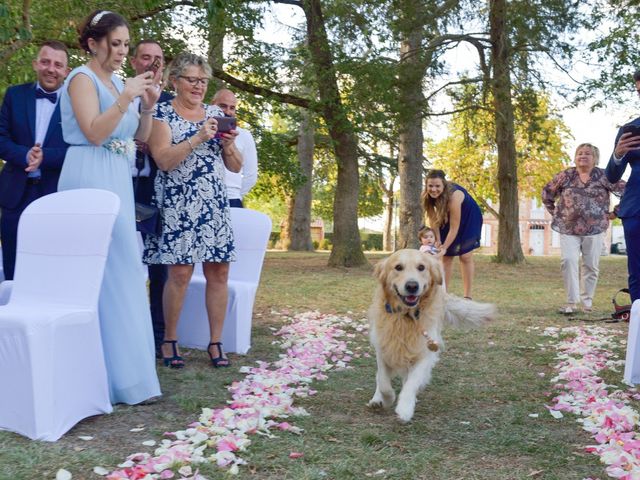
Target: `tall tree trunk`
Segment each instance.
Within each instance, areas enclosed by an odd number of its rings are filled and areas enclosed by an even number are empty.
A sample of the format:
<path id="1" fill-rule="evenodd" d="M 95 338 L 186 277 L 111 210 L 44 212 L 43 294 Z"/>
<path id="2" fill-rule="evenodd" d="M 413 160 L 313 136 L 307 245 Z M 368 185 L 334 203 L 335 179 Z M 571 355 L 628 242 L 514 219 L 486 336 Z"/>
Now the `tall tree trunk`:
<path id="1" fill-rule="evenodd" d="M 519 211 L 516 154 L 514 132 L 514 115 L 511 92 L 510 63 L 510 45 L 506 26 L 507 16 L 506 0 L 490 0 L 490 36 L 492 44 L 491 54 L 493 74 L 491 85 L 494 101 L 496 136 L 498 155 L 499 220 L 497 260 L 504 263 L 520 263 L 525 261 L 520 242 L 519 225 Z"/>
<path id="2" fill-rule="evenodd" d="M 224 7 L 216 10 L 216 17 L 209 17 L 208 42 L 209 42 L 208 63 L 214 68 L 223 69 L 224 61 L 224 52 L 223 54 L 225 32 L 224 21 L 226 14 Z M 224 82 L 217 77 L 213 77 L 210 88 L 208 90 L 209 95 L 213 95 L 218 90 L 224 87 Z"/>
<path id="3" fill-rule="evenodd" d="M 393 251 L 393 220 L 395 196 L 393 189 L 393 186 L 395 182 L 396 176 L 392 175 L 389 179 L 389 183 L 386 185 L 380 185 L 385 194 L 384 222 L 383 233 L 383 250 L 388 251 Z M 385 183 L 383 179 L 381 183 Z"/>
<path id="4" fill-rule="evenodd" d="M 297 191 L 294 198 L 290 216 L 291 222 L 291 226 L 289 231 L 290 237 L 288 248 L 290 250 L 305 251 L 313 251 L 313 246 L 310 227 L 311 219 L 312 183 L 314 148 L 314 136 L 315 132 L 313 123 L 313 119 L 308 110 L 301 109 L 301 119 L 299 130 L 297 147 L 298 157 L 302 173 L 306 176 L 306 181 Z"/>
<path id="5" fill-rule="evenodd" d="M 358 163 L 357 142 L 353 127 L 348 118 L 340 97 L 335 70 L 327 36 L 320 0 L 302 0 L 301 4 L 305 13 L 307 28 L 307 36 L 310 52 L 311 62 L 317 81 L 322 114 L 328 128 L 332 140 L 337 161 L 338 173 L 333 212 L 334 226 L 332 250 L 328 262 L 329 266 L 359 266 L 367 263 L 361 244 L 357 221 L 358 217 L 359 170 Z"/>
<path id="6" fill-rule="evenodd" d="M 410 30 L 403 33 L 403 38 L 400 49 L 400 64 L 398 73 L 399 101 L 400 108 L 399 115 L 399 158 L 398 170 L 400 182 L 399 213 L 399 237 L 395 248 L 415 248 L 419 247 L 418 231 L 423 222 L 423 212 L 420 200 L 422 189 L 423 167 L 423 147 L 422 110 L 425 103 L 422 85 L 425 73 L 425 67 L 423 56 L 419 54 L 423 38 L 422 29 L 425 27 L 418 22 L 409 22 Z M 417 14 L 414 18 L 421 17 Z"/>
<path id="7" fill-rule="evenodd" d="M 276 247 L 284 250 L 288 250 L 291 243 L 291 232 L 293 221 L 293 216 L 295 199 L 294 196 L 286 195 L 285 200 L 287 215 L 281 225 L 280 235 L 279 240 Z"/>

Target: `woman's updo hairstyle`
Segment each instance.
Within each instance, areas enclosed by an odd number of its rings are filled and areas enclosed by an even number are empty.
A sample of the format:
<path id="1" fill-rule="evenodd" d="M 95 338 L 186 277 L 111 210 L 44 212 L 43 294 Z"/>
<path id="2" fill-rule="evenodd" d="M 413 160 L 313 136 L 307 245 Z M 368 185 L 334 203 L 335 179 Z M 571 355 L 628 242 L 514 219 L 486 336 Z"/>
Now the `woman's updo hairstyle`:
<path id="1" fill-rule="evenodd" d="M 119 27 L 124 26 L 129 28 L 127 21 L 120 15 L 114 12 L 106 10 L 96 10 L 89 15 L 82 23 L 78 29 L 80 34 L 79 39 L 80 46 L 88 53 L 92 53 L 88 45 L 89 38 L 93 38 L 95 41 L 99 41 L 103 38 L 108 36 L 110 32 Z"/>

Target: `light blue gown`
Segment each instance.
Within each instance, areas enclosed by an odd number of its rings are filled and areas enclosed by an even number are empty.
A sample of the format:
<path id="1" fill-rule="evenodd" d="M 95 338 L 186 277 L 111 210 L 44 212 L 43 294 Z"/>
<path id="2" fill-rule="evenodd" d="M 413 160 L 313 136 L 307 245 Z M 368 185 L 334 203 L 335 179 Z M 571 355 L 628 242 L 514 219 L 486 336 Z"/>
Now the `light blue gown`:
<path id="1" fill-rule="evenodd" d="M 67 85 L 76 74 L 85 74 L 90 77 L 98 90 L 101 113 L 114 104 L 115 98 L 89 67 L 83 66 L 73 70 L 67 79 L 60 99 L 63 137 L 70 146 L 66 155 L 59 182 L 59 190 L 82 188 L 95 188 L 108 190 L 117 194 L 121 201 L 120 211 L 114 226 L 99 302 L 99 312 L 101 332 L 112 403 L 136 404 L 161 394 L 155 366 L 155 353 L 148 299 L 135 224 L 134 201 L 129 159 L 126 155 L 114 153 L 101 146 L 96 146 L 90 143 L 80 129 L 72 109 Z M 139 115 L 132 103 L 115 130 L 105 144 L 112 139 L 132 139 L 139 124 Z M 123 82 L 114 75 L 111 79 L 119 92 L 124 88 Z"/>

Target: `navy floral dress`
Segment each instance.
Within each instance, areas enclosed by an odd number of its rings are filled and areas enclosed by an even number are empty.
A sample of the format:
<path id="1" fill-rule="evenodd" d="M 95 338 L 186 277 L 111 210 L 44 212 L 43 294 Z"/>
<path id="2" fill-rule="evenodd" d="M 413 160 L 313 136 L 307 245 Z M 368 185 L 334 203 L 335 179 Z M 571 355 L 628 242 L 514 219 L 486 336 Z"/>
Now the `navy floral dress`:
<path id="1" fill-rule="evenodd" d="M 199 145 L 175 168 L 167 172 L 159 170 L 155 179 L 153 204 L 159 207 L 162 213 L 162 234 L 157 236 L 147 235 L 145 242 L 144 262 L 151 264 L 191 264 L 203 262 L 224 263 L 235 260 L 235 249 L 228 202 L 224 180 L 224 167 L 222 157 L 222 147 L 218 140 L 210 140 Z M 172 144 L 177 144 L 196 134 L 203 122 L 191 122 L 178 115 L 170 102 L 158 103 L 154 118 L 168 124 L 171 130 Z M 204 105 L 206 116 L 223 116 L 223 112 L 216 106 Z"/>

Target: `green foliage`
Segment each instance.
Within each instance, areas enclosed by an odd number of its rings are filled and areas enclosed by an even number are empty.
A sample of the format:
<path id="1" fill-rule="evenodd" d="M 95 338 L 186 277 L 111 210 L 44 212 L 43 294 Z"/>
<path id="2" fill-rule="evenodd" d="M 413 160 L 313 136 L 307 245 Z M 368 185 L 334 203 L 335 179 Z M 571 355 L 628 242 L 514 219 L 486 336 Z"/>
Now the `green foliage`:
<path id="1" fill-rule="evenodd" d="M 579 92 L 578 101 L 589 101 L 593 109 L 606 106 L 610 106 L 612 102 L 623 104 L 635 98 L 634 86 L 632 76 L 640 64 L 640 52 L 637 47 L 640 40 L 640 33 L 637 27 L 640 16 L 640 7 L 637 2 L 631 2 L 616 0 L 594 2 L 587 26 L 590 31 L 596 33 L 595 38 L 588 43 L 587 48 L 583 53 L 582 58 L 591 66 L 590 71 L 596 73 L 579 86 Z M 607 24 L 607 28 L 600 27 Z"/>
<path id="2" fill-rule="evenodd" d="M 450 135 L 441 141 L 427 146 L 428 155 L 433 161 L 434 167 L 442 168 L 451 179 L 469 188 L 476 198 L 494 201 L 498 200 L 497 169 L 497 147 L 495 143 L 495 129 L 493 116 L 488 109 L 472 109 L 474 105 L 483 106 L 481 93 L 477 87 L 468 85 L 456 94 L 456 108 L 468 108 L 453 116 L 449 126 Z M 515 130 L 519 188 L 520 194 L 529 197 L 538 197 L 542 188 L 555 174 L 566 166 L 570 160 L 564 151 L 565 143 L 569 137 L 568 129 L 554 110 L 547 95 L 530 89 L 523 89 L 524 94 L 515 98 Z"/>
<path id="3" fill-rule="evenodd" d="M 383 237 L 382 233 L 370 233 L 360 232 L 360 236 L 362 241 L 362 246 L 363 250 L 368 251 L 383 251 Z"/>

